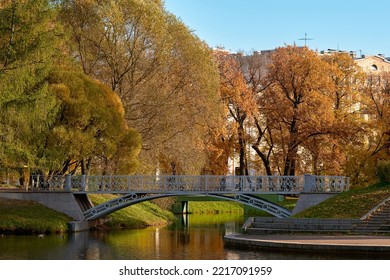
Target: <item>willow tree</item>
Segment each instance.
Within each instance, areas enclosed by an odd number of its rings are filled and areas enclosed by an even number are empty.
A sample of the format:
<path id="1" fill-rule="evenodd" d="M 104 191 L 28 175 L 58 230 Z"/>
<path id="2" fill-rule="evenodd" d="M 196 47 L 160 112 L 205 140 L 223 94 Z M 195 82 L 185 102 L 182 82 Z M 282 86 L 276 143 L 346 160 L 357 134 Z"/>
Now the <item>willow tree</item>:
<path id="1" fill-rule="evenodd" d="M 55 11 L 49 0 L 3 0 L 0 5 L 0 167 L 11 168 L 33 167 L 39 164 L 35 153 L 42 141 L 42 134 L 53 119 L 52 111 L 57 107 L 55 98 L 49 93 L 47 79 L 49 72 L 56 60 L 55 56 L 59 51 L 59 40 L 55 18 Z"/>
<path id="2" fill-rule="evenodd" d="M 141 156 L 144 167 L 150 170 L 159 166 L 166 166 L 165 172 L 177 172 L 178 165 L 182 172 L 195 173 L 200 171 L 205 162 L 208 130 L 213 128 L 218 119 L 218 100 L 217 96 L 218 74 L 211 52 L 207 46 L 196 37 L 191 32 L 182 22 L 166 11 L 160 1 L 143 0 L 91 1 L 64 0 L 62 18 L 72 38 L 71 46 L 72 52 L 81 64 L 85 74 L 92 76 L 110 86 L 121 98 L 124 105 L 126 119 L 129 125 L 141 133 L 143 141 Z"/>

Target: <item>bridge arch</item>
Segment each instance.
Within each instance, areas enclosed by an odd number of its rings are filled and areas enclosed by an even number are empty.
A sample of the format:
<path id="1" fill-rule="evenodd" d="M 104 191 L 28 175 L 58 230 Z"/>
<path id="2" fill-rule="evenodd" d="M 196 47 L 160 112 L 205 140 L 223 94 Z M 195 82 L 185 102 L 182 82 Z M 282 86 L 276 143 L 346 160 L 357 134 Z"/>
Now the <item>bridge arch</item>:
<path id="1" fill-rule="evenodd" d="M 160 198 L 176 196 L 183 196 L 194 195 L 190 193 L 174 194 L 167 193 L 147 195 L 148 194 L 130 193 L 105 202 L 89 209 L 83 213 L 85 220 L 94 220 L 101 218 L 126 207 L 139 203 Z M 233 194 L 209 193 L 197 194 L 197 196 L 208 196 L 230 201 L 238 202 L 266 212 L 276 217 L 282 218 L 290 216 L 292 211 L 284 207 L 262 198 L 253 195 L 241 193 L 232 195 Z"/>

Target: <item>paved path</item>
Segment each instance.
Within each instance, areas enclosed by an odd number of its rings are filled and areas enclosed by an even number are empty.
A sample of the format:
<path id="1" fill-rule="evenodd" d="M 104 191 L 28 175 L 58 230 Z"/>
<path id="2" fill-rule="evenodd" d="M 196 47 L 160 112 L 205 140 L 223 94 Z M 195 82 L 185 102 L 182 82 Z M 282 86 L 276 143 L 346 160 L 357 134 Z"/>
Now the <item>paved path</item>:
<path id="1" fill-rule="evenodd" d="M 344 236 L 316 235 L 258 235 L 236 234 L 234 235 L 226 235 L 224 238 L 226 244 L 239 247 L 256 248 L 263 248 L 284 250 L 309 250 L 332 251 L 350 251 L 373 252 L 390 252 L 390 236 Z"/>

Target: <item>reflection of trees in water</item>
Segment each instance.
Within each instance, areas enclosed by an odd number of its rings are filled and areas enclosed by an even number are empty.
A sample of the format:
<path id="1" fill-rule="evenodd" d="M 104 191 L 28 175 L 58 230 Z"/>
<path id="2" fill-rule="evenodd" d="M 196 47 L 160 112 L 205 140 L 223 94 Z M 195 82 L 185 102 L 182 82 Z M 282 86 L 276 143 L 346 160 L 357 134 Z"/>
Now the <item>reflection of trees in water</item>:
<path id="1" fill-rule="evenodd" d="M 307 252 L 294 251 L 284 252 L 261 250 L 243 250 L 224 246 L 223 237 L 226 232 L 234 229 L 238 225 L 235 220 L 217 225 L 213 224 L 203 225 L 191 224 L 191 219 L 188 227 L 182 227 L 180 221 L 167 227 L 130 230 L 96 231 L 92 232 L 82 232 L 63 236 L 50 235 L 40 238 L 36 236 L 5 236 L 0 239 L 0 259 L 34 259 L 41 260 L 58 259 L 62 260 L 73 259 L 104 259 L 108 260 L 123 259 L 131 260 L 135 259 L 154 260 L 163 259 L 170 260 L 181 259 L 185 260 L 208 259 L 272 259 L 276 260 L 285 259 L 390 259 L 390 254 L 380 253 L 372 253 L 362 254 Z"/>

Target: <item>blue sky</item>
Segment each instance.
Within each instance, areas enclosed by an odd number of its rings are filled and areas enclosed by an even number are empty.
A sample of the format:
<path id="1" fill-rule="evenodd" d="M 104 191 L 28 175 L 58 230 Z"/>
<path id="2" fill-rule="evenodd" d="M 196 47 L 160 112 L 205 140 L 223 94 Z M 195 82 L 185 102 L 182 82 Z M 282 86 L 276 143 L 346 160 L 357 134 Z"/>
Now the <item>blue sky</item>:
<path id="1" fill-rule="evenodd" d="M 390 0 L 357 0 L 353 1 L 333 0 L 267 0 L 165 0 L 166 9 L 181 19 L 198 37 L 206 42 L 211 47 L 221 46 L 234 52 L 239 51 L 249 52 L 255 50 L 264 50 L 271 49 L 288 44 L 305 45 L 304 40 L 298 40 L 304 38 L 306 32 L 309 39 L 306 44 L 311 48 L 319 50 L 336 49 L 348 51 L 355 51 L 366 55 L 383 53 L 390 58 Z"/>

